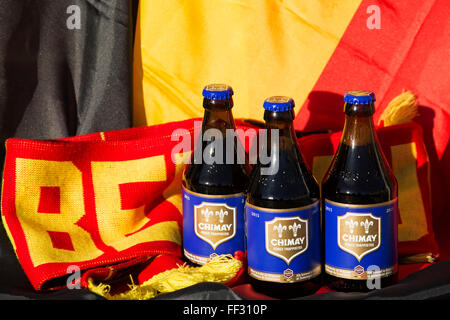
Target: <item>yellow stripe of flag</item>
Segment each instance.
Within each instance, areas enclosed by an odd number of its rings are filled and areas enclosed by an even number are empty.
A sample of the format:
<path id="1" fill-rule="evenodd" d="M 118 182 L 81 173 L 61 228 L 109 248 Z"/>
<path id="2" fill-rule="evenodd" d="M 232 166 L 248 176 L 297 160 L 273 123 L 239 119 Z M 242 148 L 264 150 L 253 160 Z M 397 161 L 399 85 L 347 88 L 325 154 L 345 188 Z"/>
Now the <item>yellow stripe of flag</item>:
<path id="1" fill-rule="evenodd" d="M 322 0 L 308 1 L 288 0 L 284 1 L 238 0 L 192 0 L 188 1 L 167 0 L 163 1 L 141 1 L 135 48 L 134 83 L 134 126 L 157 124 L 203 116 L 201 90 L 208 83 L 227 83 L 235 89 L 234 117 L 262 119 L 262 103 L 265 97 L 273 95 L 288 95 L 294 97 L 298 106 L 304 102 L 327 63 L 362 0 Z"/>

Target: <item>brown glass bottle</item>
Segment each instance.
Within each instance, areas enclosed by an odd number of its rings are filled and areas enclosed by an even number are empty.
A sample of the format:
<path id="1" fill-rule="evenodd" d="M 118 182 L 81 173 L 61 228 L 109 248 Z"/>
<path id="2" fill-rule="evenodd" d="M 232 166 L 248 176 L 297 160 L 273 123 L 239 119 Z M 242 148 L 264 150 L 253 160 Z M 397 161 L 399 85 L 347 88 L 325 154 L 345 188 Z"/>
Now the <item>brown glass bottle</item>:
<path id="1" fill-rule="evenodd" d="M 183 177 L 183 240 L 184 254 L 188 261 L 201 265 L 205 263 L 213 256 L 223 254 L 233 254 L 237 251 L 245 251 L 245 235 L 244 214 L 245 194 L 248 183 L 248 174 L 245 162 L 245 155 L 238 155 L 238 146 L 240 142 L 235 133 L 236 128 L 232 112 L 233 103 L 231 87 L 220 84 L 207 85 L 203 91 L 203 106 L 205 110 L 202 126 L 202 130 L 192 155 L 191 162 L 186 168 Z M 228 227 L 230 230 L 221 230 Z"/>
<path id="2" fill-rule="evenodd" d="M 267 138 L 259 142 L 260 147 L 258 161 L 251 172 L 246 209 L 247 239 L 247 253 L 249 269 L 249 280 L 255 290 L 276 298 L 290 298 L 312 293 L 320 287 L 321 261 L 319 188 L 316 181 L 305 164 L 298 146 L 293 126 L 294 112 L 294 101 L 286 97 L 271 97 L 264 102 Z M 268 156 L 269 161 L 262 162 L 262 154 Z M 274 133 L 278 133 L 278 137 L 273 139 Z M 265 142 L 268 148 L 262 147 Z M 294 228 L 299 228 L 294 233 Z"/>
<path id="3" fill-rule="evenodd" d="M 366 291 L 376 288 L 382 288 L 393 283 L 396 278 L 398 262 L 397 253 L 397 183 L 381 150 L 374 128 L 373 119 L 375 97 L 370 91 L 351 91 L 344 96 L 345 125 L 339 146 L 322 183 L 322 205 L 325 258 L 324 276 L 327 286 L 342 291 Z"/>

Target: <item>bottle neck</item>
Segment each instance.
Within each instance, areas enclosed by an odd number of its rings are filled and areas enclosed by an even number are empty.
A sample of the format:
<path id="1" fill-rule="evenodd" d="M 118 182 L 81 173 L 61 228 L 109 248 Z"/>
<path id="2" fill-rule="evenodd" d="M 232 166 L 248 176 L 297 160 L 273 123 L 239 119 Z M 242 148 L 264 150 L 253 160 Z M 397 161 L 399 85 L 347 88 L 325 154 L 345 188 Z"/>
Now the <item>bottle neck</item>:
<path id="1" fill-rule="evenodd" d="M 294 115 L 292 109 L 291 111 L 273 112 L 269 111 L 265 111 L 264 118 L 266 122 L 266 128 L 268 131 L 269 139 L 273 130 L 277 130 L 279 138 L 279 145 L 280 149 L 289 149 L 293 147 L 297 148 L 297 143 L 296 136 L 293 124 Z M 272 139 L 267 140 L 272 144 L 276 142 Z"/>
<path id="2" fill-rule="evenodd" d="M 365 145 L 376 144 L 376 141 L 374 125 L 372 115 L 346 115 L 344 128 L 341 140 L 341 143 L 352 147 Z"/>
<path id="3" fill-rule="evenodd" d="M 268 170 L 261 174 L 265 175 L 273 175 L 284 171 L 292 169 L 292 164 L 299 164 L 300 168 L 304 168 L 304 163 L 298 145 L 293 124 L 294 114 L 292 110 L 279 112 L 265 111 L 264 118 L 266 122 L 266 138 L 261 142 L 258 159 L 261 167 Z"/>
<path id="4" fill-rule="evenodd" d="M 236 145 L 238 142 L 236 135 L 236 129 L 234 119 L 232 113 L 231 108 L 207 107 L 205 105 L 205 110 L 202 125 L 202 130 L 199 137 L 199 142 L 196 146 L 194 151 L 194 163 L 205 163 L 210 165 L 233 164 L 238 163 L 236 157 Z"/>
<path id="5" fill-rule="evenodd" d="M 235 129 L 235 124 L 231 109 L 223 111 L 217 110 L 213 110 L 205 109 L 205 111 L 202 126 L 202 131 L 204 132 L 209 129 L 216 129 L 220 131 L 224 138 L 226 135 L 226 129 Z"/>
<path id="6" fill-rule="evenodd" d="M 205 109 L 202 126 L 202 131 L 204 132 L 209 129 L 215 129 L 220 130 L 224 138 L 226 135 L 226 129 L 235 129 L 235 124 L 234 119 L 232 114 L 233 100 L 231 99 L 216 100 L 204 99 L 203 105 Z"/>

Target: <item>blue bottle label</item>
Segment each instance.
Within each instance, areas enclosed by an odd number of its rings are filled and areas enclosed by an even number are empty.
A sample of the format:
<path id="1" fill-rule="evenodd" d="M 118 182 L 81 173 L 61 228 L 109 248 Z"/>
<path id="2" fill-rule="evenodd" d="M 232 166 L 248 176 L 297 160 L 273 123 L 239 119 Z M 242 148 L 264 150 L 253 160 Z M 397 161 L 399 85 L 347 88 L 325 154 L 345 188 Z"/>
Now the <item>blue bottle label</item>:
<path id="1" fill-rule="evenodd" d="M 245 194 L 241 193 L 229 195 L 208 195 L 196 193 L 188 190 L 182 187 L 183 205 L 183 237 L 184 253 L 187 258 L 193 262 L 199 264 L 206 264 L 213 256 L 224 254 L 229 254 L 233 255 L 237 251 L 245 251 L 245 227 L 244 218 Z"/>
<path id="2" fill-rule="evenodd" d="M 247 203 L 246 207 L 248 272 L 250 276 L 258 280 L 284 283 L 305 281 L 318 276 L 321 272 L 321 248 L 320 211 L 319 200 L 308 206 L 290 209 L 271 209 L 259 207 Z"/>
<path id="3" fill-rule="evenodd" d="M 325 199 L 324 217 L 325 229 L 325 272 L 336 277 L 355 280 L 386 277 L 396 273 L 398 265 L 397 242 L 397 199 L 387 202 L 370 205 L 360 205 L 344 204 L 331 201 Z"/>

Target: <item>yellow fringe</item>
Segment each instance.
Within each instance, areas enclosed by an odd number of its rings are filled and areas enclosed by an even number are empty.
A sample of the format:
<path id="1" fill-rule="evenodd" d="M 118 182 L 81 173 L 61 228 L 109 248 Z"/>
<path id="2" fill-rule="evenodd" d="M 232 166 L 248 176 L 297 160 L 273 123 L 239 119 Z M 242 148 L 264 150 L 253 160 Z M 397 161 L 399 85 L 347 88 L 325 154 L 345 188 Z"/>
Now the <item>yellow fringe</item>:
<path id="1" fill-rule="evenodd" d="M 438 256 L 435 255 L 429 252 L 427 253 L 421 253 L 408 256 L 400 257 L 398 261 L 402 264 L 426 263 L 433 263 L 437 261 L 438 257 Z"/>
<path id="2" fill-rule="evenodd" d="M 380 118 L 380 122 L 384 120 L 384 126 L 388 126 L 405 123 L 409 122 L 419 115 L 417 102 L 416 101 L 416 96 L 412 92 L 408 91 L 404 91 L 390 102 L 386 108 L 383 112 Z"/>
<path id="3" fill-rule="evenodd" d="M 200 267 L 192 267 L 185 264 L 176 269 L 172 269 L 158 274 L 140 285 L 136 285 L 131 277 L 131 284 L 128 285 L 130 290 L 119 294 L 113 295 L 109 294 L 111 287 L 102 283 L 96 285 L 92 279 L 88 279 L 88 289 L 92 292 L 104 297 L 109 300 L 147 300 L 155 297 L 160 294 L 176 291 L 201 282 L 212 282 L 225 283 L 233 278 L 242 266 L 242 262 L 236 259 L 231 255 L 220 255 L 212 259 L 206 264 Z"/>

